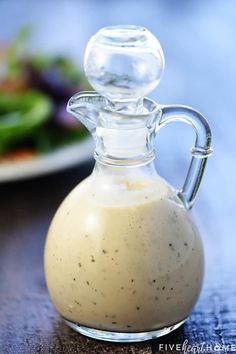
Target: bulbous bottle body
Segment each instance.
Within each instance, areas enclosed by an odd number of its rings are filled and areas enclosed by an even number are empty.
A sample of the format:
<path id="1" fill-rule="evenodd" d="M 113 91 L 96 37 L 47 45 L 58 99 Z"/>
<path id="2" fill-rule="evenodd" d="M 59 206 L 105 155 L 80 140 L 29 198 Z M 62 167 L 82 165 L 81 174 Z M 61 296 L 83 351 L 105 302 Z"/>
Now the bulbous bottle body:
<path id="1" fill-rule="evenodd" d="M 48 289 L 53 302 L 61 315 L 73 328 L 83 333 L 79 328 L 88 328 L 97 331 L 97 338 L 117 341 L 142 340 L 151 338 L 147 333 L 154 333 L 154 337 L 159 336 L 162 330 L 166 328 L 166 333 L 186 319 L 197 300 L 202 284 L 204 263 L 203 250 L 199 234 L 189 212 L 185 208 L 171 187 L 154 172 L 153 168 L 107 168 L 102 166 L 74 189 L 60 206 L 50 226 L 45 249 L 45 272 Z M 108 337 L 100 333 L 109 333 Z M 120 333 L 125 336 L 115 336 Z M 145 332 L 144 336 L 138 335 Z"/>

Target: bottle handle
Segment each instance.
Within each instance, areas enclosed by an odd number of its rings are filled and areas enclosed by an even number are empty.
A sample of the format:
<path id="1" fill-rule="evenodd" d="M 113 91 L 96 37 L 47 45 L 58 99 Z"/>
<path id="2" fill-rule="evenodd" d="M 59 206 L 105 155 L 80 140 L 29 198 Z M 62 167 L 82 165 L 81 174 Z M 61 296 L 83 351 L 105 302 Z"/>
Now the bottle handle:
<path id="1" fill-rule="evenodd" d="M 206 119 L 200 113 L 193 109 L 189 107 L 180 105 L 167 105 L 165 106 L 161 106 L 161 117 L 158 122 L 157 127 L 157 131 L 165 125 L 169 123 L 174 121 L 178 121 L 183 122 L 189 124 L 194 128 L 196 135 L 195 144 L 191 150 L 192 159 L 191 160 L 187 175 L 182 188 L 178 191 L 178 195 L 184 204 L 187 209 L 191 209 L 194 203 L 196 195 L 200 185 L 202 179 L 208 156 L 212 155 L 211 140 L 211 131 L 208 123 Z"/>

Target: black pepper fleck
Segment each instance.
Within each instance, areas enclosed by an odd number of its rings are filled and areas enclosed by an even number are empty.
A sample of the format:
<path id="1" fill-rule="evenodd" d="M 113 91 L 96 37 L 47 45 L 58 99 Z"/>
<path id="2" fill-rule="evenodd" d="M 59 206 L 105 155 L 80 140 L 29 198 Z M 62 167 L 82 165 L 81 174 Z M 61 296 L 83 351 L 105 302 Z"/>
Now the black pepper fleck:
<path id="1" fill-rule="evenodd" d="M 140 307 L 136 307 L 137 310 L 140 310 Z"/>
<path id="2" fill-rule="evenodd" d="M 169 247 L 172 248 L 170 249 L 174 251 L 175 249 L 175 248 L 172 243 L 169 243 Z"/>
<path id="3" fill-rule="evenodd" d="M 165 286 L 164 287 L 163 285 L 162 290 L 165 290 Z"/>

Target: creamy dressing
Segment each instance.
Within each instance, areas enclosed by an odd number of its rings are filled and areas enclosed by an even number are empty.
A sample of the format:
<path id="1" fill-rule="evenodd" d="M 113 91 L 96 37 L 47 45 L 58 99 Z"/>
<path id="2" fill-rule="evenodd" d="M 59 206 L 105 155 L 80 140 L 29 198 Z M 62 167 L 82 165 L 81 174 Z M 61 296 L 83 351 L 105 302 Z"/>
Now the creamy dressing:
<path id="1" fill-rule="evenodd" d="M 148 179 L 138 176 L 134 178 L 120 177 L 106 181 L 104 176 L 100 179 L 92 175 L 72 191 L 59 208 L 50 227 L 45 250 L 45 269 L 48 288 L 52 299 L 59 313 L 66 319 L 89 327 L 107 330 L 129 332 L 140 332 L 154 330 L 177 323 L 186 318 L 197 300 L 201 288 L 203 273 L 203 253 L 201 241 L 196 228 L 190 216 L 178 201 L 169 186 L 158 176 Z"/>

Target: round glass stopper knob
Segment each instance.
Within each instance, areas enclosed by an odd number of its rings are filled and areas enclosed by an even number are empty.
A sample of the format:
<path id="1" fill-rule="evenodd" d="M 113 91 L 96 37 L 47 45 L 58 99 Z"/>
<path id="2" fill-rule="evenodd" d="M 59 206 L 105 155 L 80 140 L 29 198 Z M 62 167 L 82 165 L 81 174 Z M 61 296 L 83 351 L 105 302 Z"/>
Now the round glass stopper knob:
<path id="1" fill-rule="evenodd" d="M 136 26 L 113 26 L 104 28 L 98 31 L 89 41 L 85 52 L 84 65 L 85 72 L 88 80 L 94 89 L 103 96 L 114 102 L 120 102 L 137 100 L 144 97 L 158 85 L 164 70 L 164 57 L 162 49 L 159 42 L 155 36 L 145 28 Z"/>

